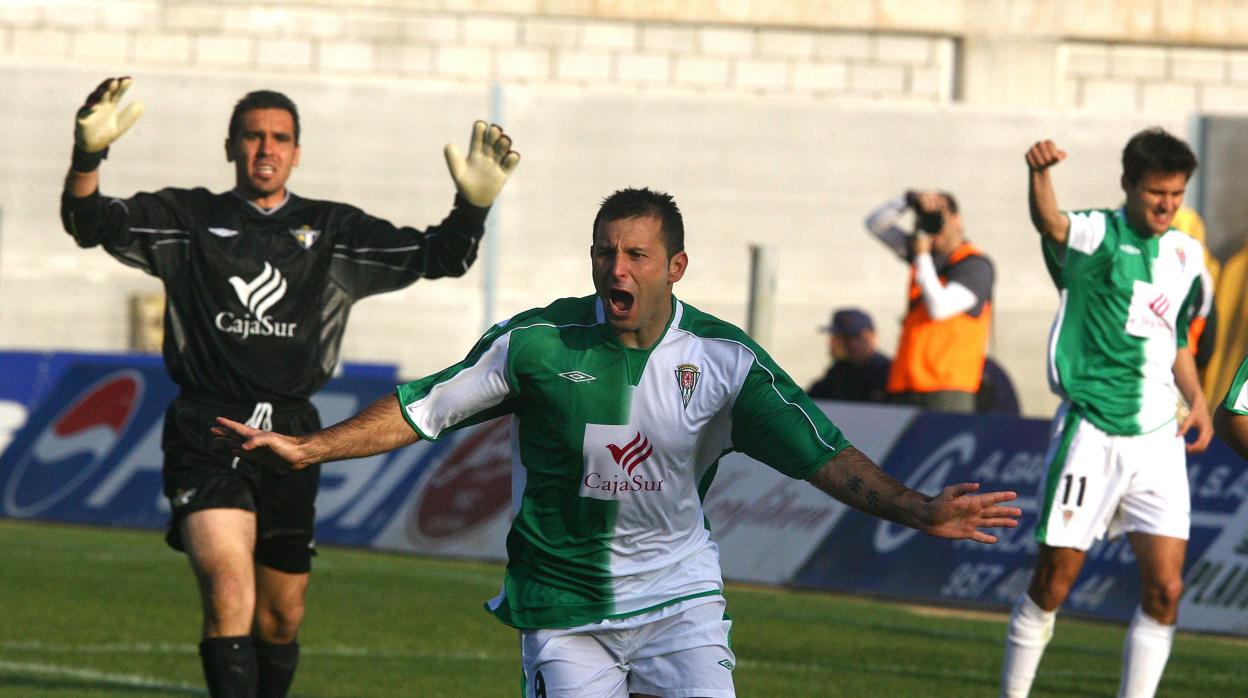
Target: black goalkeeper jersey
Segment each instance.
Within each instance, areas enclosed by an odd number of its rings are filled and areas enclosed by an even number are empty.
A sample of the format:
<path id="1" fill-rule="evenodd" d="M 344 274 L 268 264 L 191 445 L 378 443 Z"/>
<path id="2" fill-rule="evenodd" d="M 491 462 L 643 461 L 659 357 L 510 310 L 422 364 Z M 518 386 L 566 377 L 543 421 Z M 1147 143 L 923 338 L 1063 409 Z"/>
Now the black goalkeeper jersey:
<path id="1" fill-rule="evenodd" d="M 169 189 L 113 200 L 97 194 L 80 199 L 64 194 L 61 209 L 64 227 L 82 247 L 103 246 L 114 258 L 161 278 L 166 292 L 164 359 L 169 373 L 184 392 L 242 402 L 306 400 L 328 381 L 334 371 L 352 303 L 366 296 L 405 287 L 418 279 L 462 275 L 475 260 L 488 209 L 473 207 L 458 196 L 447 219 L 425 231 L 395 225 L 346 204 L 300 198 L 291 194 L 282 206 L 267 212 L 231 192 L 215 194 L 203 189 Z"/>

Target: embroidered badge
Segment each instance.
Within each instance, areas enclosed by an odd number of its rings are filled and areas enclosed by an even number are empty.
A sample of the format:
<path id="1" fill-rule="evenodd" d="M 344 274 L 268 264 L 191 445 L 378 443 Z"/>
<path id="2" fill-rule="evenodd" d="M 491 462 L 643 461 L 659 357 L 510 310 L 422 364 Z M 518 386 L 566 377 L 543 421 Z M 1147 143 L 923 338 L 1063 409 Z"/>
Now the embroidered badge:
<path id="1" fill-rule="evenodd" d="M 700 378 L 700 370 L 696 365 L 685 363 L 677 366 L 675 370 L 675 375 L 681 394 L 683 405 L 686 410 L 693 393 L 697 386 Z"/>
<path id="2" fill-rule="evenodd" d="M 296 240 L 302 248 L 306 250 L 313 246 L 320 235 L 321 231 L 311 228 L 309 225 L 305 224 L 297 229 L 291 229 L 288 231 Z"/>

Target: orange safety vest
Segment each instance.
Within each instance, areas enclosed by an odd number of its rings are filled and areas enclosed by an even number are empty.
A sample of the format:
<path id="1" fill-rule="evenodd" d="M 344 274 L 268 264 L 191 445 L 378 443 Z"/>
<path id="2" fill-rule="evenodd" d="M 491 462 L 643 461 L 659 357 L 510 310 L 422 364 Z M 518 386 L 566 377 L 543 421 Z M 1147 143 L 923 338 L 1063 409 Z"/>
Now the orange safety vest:
<path id="1" fill-rule="evenodd" d="M 932 319 L 924 302 L 915 269 L 912 265 L 908 297 L 909 309 L 904 319 L 897 353 L 892 364 L 886 390 L 891 393 L 950 391 L 977 392 L 980 386 L 989 339 L 992 312 L 991 301 L 986 299 L 978 318 L 964 312 L 939 321 Z M 984 256 L 978 248 L 967 241 L 955 249 L 949 258 L 946 270 L 969 256 Z M 943 274 L 940 278 L 943 284 L 947 280 Z"/>

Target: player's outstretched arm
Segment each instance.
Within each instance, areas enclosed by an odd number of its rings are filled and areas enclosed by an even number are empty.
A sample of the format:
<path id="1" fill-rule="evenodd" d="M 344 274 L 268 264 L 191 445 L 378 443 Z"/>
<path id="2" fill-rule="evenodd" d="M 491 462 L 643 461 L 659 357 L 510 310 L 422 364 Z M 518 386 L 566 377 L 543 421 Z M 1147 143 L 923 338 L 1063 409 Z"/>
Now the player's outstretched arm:
<path id="1" fill-rule="evenodd" d="M 217 418 L 217 425 L 211 429 L 218 447 L 230 450 L 233 455 L 276 469 L 286 468 L 298 470 L 317 463 L 375 455 L 417 442 L 419 436 L 404 420 L 397 398 L 391 394 L 380 398 L 355 416 L 328 428 L 303 436 L 290 436 L 261 430 L 221 417 Z"/>
<path id="2" fill-rule="evenodd" d="M 66 191 L 78 198 L 89 196 L 98 188 L 98 167 L 107 154 L 109 146 L 130 128 L 142 114 L 144 105 L 136 100 L 123 108 L 119 108 L 121 100 L 132 81 L 130 77 L 107 78 L 89 95 L 77 112 L 75 123 L 75 139 L 72 163 L 65 184 Z"/>
<path id="3" fill-rule="evenodd" d="M 506 181 L 520 161 L 520 154 L 511 149 L 512 139 L 504 133 L 501 127 L 478 120 L 474 123 L 468 153 L 466 158 L 455 144 L 446 144 L 444 154 L 452 178 L 461 196 L 471 204 L 482 208 L 489 207 L 498 195 Z"/>
<path id="4" fill-rule="evenodd" d="M 934 497 L 926 496 L 908 488 L 882 470 L 856 448 L 849 447 L 836 455 L 809 480 L 812 484 L 841 501 L 867 513 L 915 528 L 932 536 L 957 539 L 966 538 L 983 543 L 996 543 L 997 537 L 979 529 L 988 528 L 1014 528 L 1022 510 L 1000 505 L 1017 498 L 1015 492 L 998 492 L 974 494 L 980 486 L 976 483 L 965 483 L 947 487 Z"/>
<path id="5" fill-rule="evenodd" d="M 1067 242 L 1070 222 L 1058 207 L 1049 169 L 1066 158 L 1066 151 L 1059 150 L 1051 140 L 1037 141 L 1028 150 L 1025 156 L 1029 172 L 1029 206 L 1031 221 L 1038 232 L 1052 242 L 1063 245 Z"/>

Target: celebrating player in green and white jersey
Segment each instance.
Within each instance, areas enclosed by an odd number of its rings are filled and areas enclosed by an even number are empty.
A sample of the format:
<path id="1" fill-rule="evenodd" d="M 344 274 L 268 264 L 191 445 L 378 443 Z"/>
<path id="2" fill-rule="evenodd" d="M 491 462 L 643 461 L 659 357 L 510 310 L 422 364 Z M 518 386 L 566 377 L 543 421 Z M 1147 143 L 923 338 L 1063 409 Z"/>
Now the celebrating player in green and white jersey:
<path id="1" fill-rule="evenodd" d="M 978 484 L 956 484 L 929 498 L 906 488 L 863 456 L 770 358 L 740 330 L 674 298 L 672 288 L 688 267 L 681 213 L 670 196 L 645 189 L 625 189 L 605 199 L 594 222 L 591 258 L 596 295 L 562 300 L 519 315 L 490 329 L 463 361 L 439 373 L 405 385 L 347 421 L 305 437 L 287 437 L 222 419 L 214 432 L 243 458 L 284 461 L 298 468 L 317 462 L 374 454 L 504 414 L 512 414 L 516 511 L 507 543 L 509 561 L 502 591 L 486 607 L 503 622 L 520 629 L 526 696 L 732 696 L 735 659 L 729 647 L 717 546 L 711 541 L 702 503 L 723 454 L 739 450 L 865 511 L 941 537 L 996 542 L 982 527 L 1015 527 L 1019 509 L 1000 505 L 1016 496 L 1011 492 L 974 494 Z"/>
<path id="2" fill-rule="evenodd" d="M 1095 539 L 1127 533 L 1142 570 L 1142 600 L 1127 632 L 1119 696 L 1153 696 L 1171 648 L 1182 584 L 1181 574 L 1190 524 L 1190 505 L 1184 452 L 1203 452 L 1212 436 L 1212 425 L 1191 352 L 1186 350 L 1191 305 L 1198 297 L 1204 265 L 1202 248 L 1196 240 L 1170 226 L 1197 160 L 1185 143 L 1158 128 L 1137 133 L 1124 148 L 1122 184 L 1127 200 L 1121 209 L 1062 213 L 1057 205 L 1049 170 L 1067 156 L 1050 141 L 1037 142 L 1028 151 L 1031 221 L 1041 234 L 1045 261 L 1062 298 L 1049 343 L 1049 378 L 1063 402 L 1054 422 L 1036 532 L 1041 549 L 1029 589 L 1016 603 L 1008 628 L 1001 696 L 1027 696 L 1054 624 L 1056 612 L 1068 594 Z M 1185 448 L 1183 436 L 1195 428 L 1197 438 Z"/>

